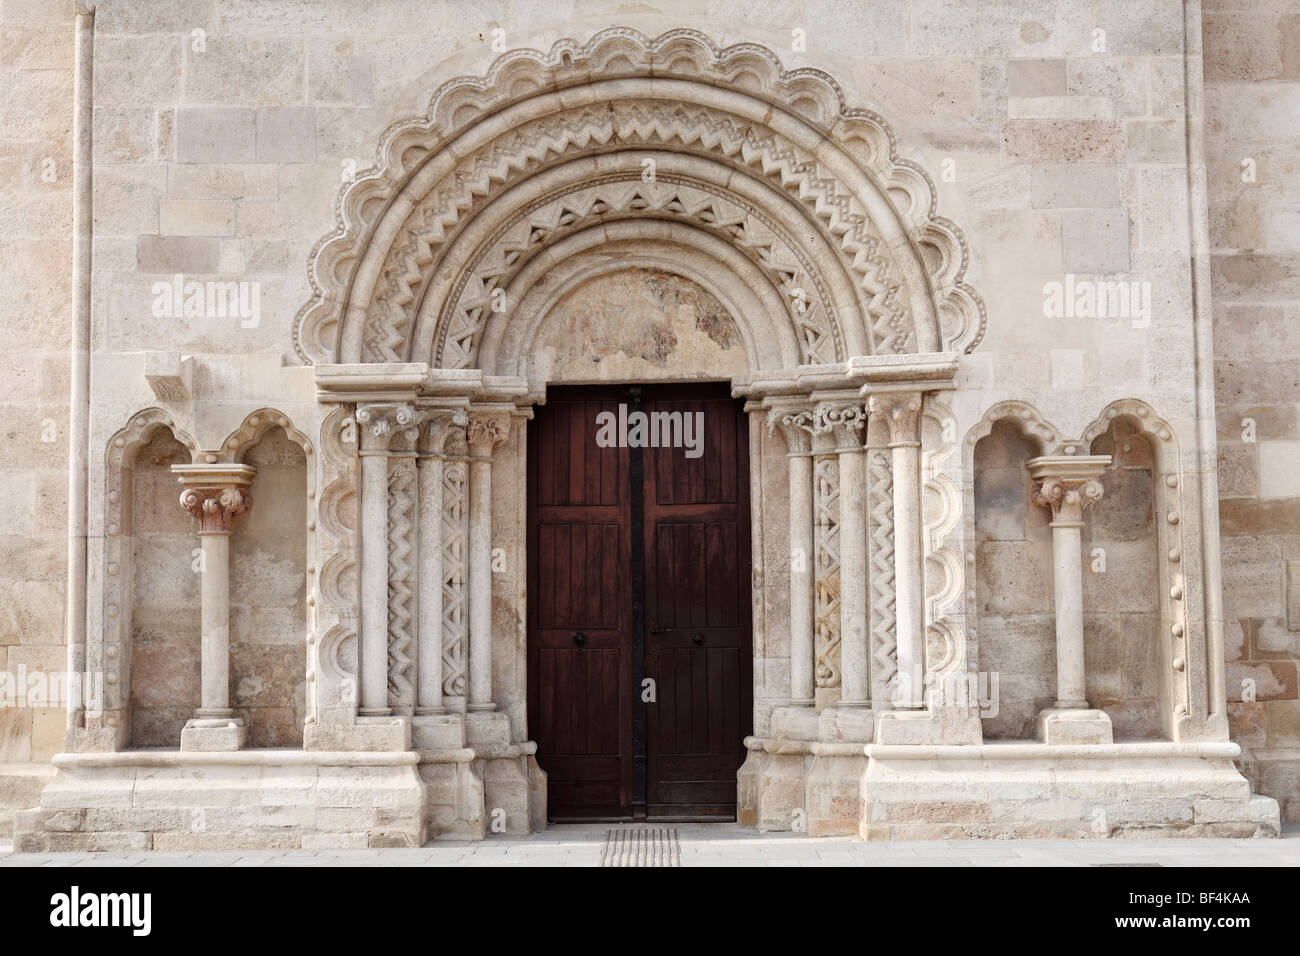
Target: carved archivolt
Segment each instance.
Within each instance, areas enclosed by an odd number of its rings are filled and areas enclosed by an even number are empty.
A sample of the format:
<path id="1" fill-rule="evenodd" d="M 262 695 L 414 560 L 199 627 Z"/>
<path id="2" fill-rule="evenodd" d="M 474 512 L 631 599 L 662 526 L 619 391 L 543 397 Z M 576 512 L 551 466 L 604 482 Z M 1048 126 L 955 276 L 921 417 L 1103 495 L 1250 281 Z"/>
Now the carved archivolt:
<path id="1" fill-rule="evenodd" d="M 584 45 L 562 39 L 547 53 L 519 49 L 500 58 L 484 77 L 451 80 L 436 92 L 425 117 L 397 124 L 384 135 L 377 168 L 346 186 L 336 203 L 337 231 L 316 245 L 311 266 L 312 299 L 300 313 L 295 345 L 304 362 L 421 361 L 452 368 L 472 366 L 495 303 L 527 263 L 573 233 L 627 219 L 643 223 L 646 237 L 656 222 L 675 221 L 741 248 L 782 296 L 786 323 L 802 344 L 801 364 L 841 360 L 847 355 L 973 348 L 983 335 L 984 307 L 962 280 L 969 254 L 957 228 L 936 215 L 933 184 L 921 169 L 897 157 L 893 133 L 874 112 L 846 108 L 834 80 L 816 70 L 784 71 L 773 52 L 749 43 L 718 50 L 703 34 L 678 29 L 651 40 L 632 29 L 603 30 Z"/>
<path id="2" fill-rule="evenodd" d="M 678 221 L 728 242 L 757 267 L 769 284 L 781 293 L 782 310 L 788 323 L 798 331 L 801 348 L 799 364 L 821 364 L 844 359 L 845 345 L 839 331 L 839 309 L 854 309 L 853 291 L 835 275 L 828 278 L 790 234 L 790 224 L 774 221 L 755 203 L 709 182 L 664 173 L 666 169 L 681 164 L 682 157 L 666 152 L 658 157 L 656 182 L 642 181 L 642 166 L 592 182 L 585 166 L 576 170 L 589 176 L 526 207 L 497 229 L 489 243 L 480 247 L 442 305 L 433 360 L 446 367 L 463 367 L 471 361 L 480 335 L 498 302 L 502 313 L 521 300 L 528 286 L 521 290 L 514 280 L 529 276 L 526 267 L 562 239 L 614 222 Z M 658 230 L 643 229 L 647 239 L 662 235 Z M 826 245 L 825 258 L 836 254 Z"/>
<path id="3" fill-rule="evenodd" d="M 233 461 L 243 461 L 249 450 L 260 441 L 273 428 L 283 429 L 288 439 L 299 447 L 307 458 L 307 498 L 316 498 L 316 471 L 311 457 L 317 453 L 309 436 L 295 428 L 288 415 L 273 408 L 260 408 L 245 417 L 241 425 L 228 435 L 221 446 L 222 451 Z"/>
<path id="4" fill-rule="evenodd" d="M 1039 454 L 1046 454 L 1055 449 L 1062 437 L 1059 429 L 1044 418 L 1039 411 L 1027 402 L 1016 400 L 1007 400 L 996 403 L 988 409 L 977 424 L 968 431 L 965 440 L 966 475 L 973 481 L 973 460 L 974 448 L 978 441 L 991 433 L 994 425 L 1001 421 L 1013 424 L 1027 437 L 1037 441 Z"/>

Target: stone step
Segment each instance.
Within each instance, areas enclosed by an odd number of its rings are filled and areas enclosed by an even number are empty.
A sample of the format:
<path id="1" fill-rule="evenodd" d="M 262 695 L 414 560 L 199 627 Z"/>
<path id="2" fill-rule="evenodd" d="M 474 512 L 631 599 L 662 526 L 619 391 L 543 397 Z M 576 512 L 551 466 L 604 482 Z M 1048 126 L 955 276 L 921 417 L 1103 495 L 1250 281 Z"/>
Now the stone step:
<path id="1" fill-rule="evenodd" d="M 0 763 L 0 841 L 8 841 L 13 837 L 14 815 L 18 811 L 39 806 L 41 792 L 53 777 L 54 769 L 50 764 L 28 763 Z"/>

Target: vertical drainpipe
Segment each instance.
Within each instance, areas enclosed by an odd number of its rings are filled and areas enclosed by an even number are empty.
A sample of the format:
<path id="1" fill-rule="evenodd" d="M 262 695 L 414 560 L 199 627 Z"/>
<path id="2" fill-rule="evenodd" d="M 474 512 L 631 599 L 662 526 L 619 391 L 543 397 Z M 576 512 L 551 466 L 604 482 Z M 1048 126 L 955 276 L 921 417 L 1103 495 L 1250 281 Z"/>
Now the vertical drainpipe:
<path id="1" fill-rule="evenodd" d="M 95 7 L 91 0 L 76 0 L 74 69 L 73 166 L 73 297 L 74 317 L 70 348 L 68 536 L 67 596 L 65 633 L 68 687 L 81 687 L 75 676 L 85 672 L 88 502 L 88 457 L 90 402 L 90 340 L 93 210 L 93 56 Z M 84 687 L 68 694 L 66 749 L 75 750 L 75 731 L 82 721 Z"/>
<path id="2" fill-rule="evenodd" d="M 1206 641 L 1206 714 L 1212 729 L 1220 730 L 1226 740 L 1227 731 L 1220 530 L 1218 504 L 1216 408 L 1214 390 L 1214 361 L 1208 218 L 1208 192 L 1204 145 L 1204 83 L 1202 61 L 1202 21 L 1200 0 L 1184 0 L 1184 60 L 1186 143 L 1187 152 L 1190 259 L 1194 315 L 1195 397 L 1199 483 L 1204 606 Z"/>

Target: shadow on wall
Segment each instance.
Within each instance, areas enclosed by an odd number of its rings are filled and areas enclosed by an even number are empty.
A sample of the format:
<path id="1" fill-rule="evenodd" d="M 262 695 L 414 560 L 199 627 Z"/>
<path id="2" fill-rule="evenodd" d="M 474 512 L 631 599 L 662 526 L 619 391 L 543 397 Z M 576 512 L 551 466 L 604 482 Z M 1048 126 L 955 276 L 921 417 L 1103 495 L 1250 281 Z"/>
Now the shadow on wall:
<path id="1" fill-rule="evenodd" d="M 1032 484 L 1024 463 L 1042 452 L 1036 439 L 1023 435 L 1012 422 L 1001 420 L 976 445 L 974 455 L 974 485 L 976 545 L 976 590 L 979 613 L 978 634 L 979 672 L 998 675 L 997 713 L 982 718 L 984 739 L 1034 739 L 1037 712 L 1053 703 L 1056 695 L 1055 623 L 1053 609 L 1050 512 L 1031 501 Z"/>
<path id="2" fill-rule="evenodd" d="M 1012 421 L 998 421 L 975 447 L 976 591 L 980 616 L 978 626 L 979 672 L 998 675 L 998 712 L 982 719 L 985 739 L 1034 739 L 1037 711 L 1053 704 L 1056 696 L 1055 632 L 1050 511 L 1032 503 L 1033 484 L 1024 463 L 1042 453 L 1037 439 L 1024 435 Z M 1161 740 L 1159 670 L 1160 607 L 1153 448 L 1122 418 L 1092 443 L 1092 454 L 1111 454 L 1113 461 L 1101 480 L 1106 493 L 1099 503 L 1085 512 L 1083 534 L 1086 687 L 1090 703 L 1111 715 L 1116 740 Z"/>
<path id="3" fill-rule="evenodd" d="M 1161 739 L 1159 669 L 1161 613 L 1157 529 L 1155 521 L 1155 455 L 1150 443 L 1122 418 L 1092 442 L 1091 453 L 1112 455 L 1112 463 L 1101 478 L 1105 495 L 1086 515 L 1083 535 L 1086 685 L 1090 702 L 1110 715 L 1116 740 Z"/>
<path id="4" fill-rule="evenodd" d="M 200 578 L 198 572 L 198 541 L 189 515 L 179 506 L 179 486 L 170 466 L 191 462 L 190 452 L 165 425 L 158 427 L 128 466 L 131 509 L 126 524 L 132 536 L 133 601 L 131 619 L 131 746 L 177 748 L 183 726 L 200 704 Z"/>
<path id="5" fill-rule="evenodd" d="M 252 491 L 254 505 L 232 536 L 230 599 L 230 671 L 232 708 L 248 723 L 248 747 L 301 747 L 305 715 L 305 692 L 307 463 L 303 450 L 276 426 L 245 453 L 244 462 L 258 468 Z"/>

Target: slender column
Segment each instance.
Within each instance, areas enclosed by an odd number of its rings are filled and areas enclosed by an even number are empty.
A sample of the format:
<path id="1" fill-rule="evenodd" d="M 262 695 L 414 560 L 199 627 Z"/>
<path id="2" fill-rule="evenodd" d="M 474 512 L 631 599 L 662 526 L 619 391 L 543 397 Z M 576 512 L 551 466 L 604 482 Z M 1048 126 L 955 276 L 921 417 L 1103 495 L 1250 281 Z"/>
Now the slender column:
<path id="1" fill-rule="evenodd" d="M 361 489 L 360 540 L 360 699 L 359 716 L 385 716 L 391 713 L 388 701 L 388 505 L 389 445 L 396 429 L 406 429 L 416 421 L 416 412 L 410 405 L 386 403 L 358 405 L 356 416 L 360 429 Z"/>
<path id="2" fill-rule="evenodd" d="M 1027 462 L 1031 477 L 1041 482 L 1034 490 L 1033 501 L 1052 510 L 1053 565 L 1057 670 L 1057 698 L 1054 708 L 1039 714 L 1040 737 L 1049 742 L 1110 742 L 1110 718 L 1099 710 L 1090 710 L 1087 702 L 1084 648 L 1082 545 L 1083 511 L 1101 499 L 1104 490 L 1098 479 L 1110 461 L 1110 456 L 1043 456 Z"/>
<path id="3" fill-rule="evenodd" d="M 90 335 L 92 308 L 93 221 L 93 120 L 94 4 L 84 0 L 76 4 L 73 136 L 73 287 L 75 315 L 71 337 L 69 375 L 69 464 L 67 586 L 65 618 L 67 679 L 71 692 L 68 697 L 67 729 L 77 728 L 85 702 L 77 676 L 86 673 L 87 541 L 88 513 L 88 446 L 90 407 Z"/>
<path id="4" fill-rule="evenodd" d="M 899 710 L 918 709 L 923 706 L 924 654 L 924 558 L 921 539 L 920 460 L 919 425 L 923 394 L 916 391 L 875 393 L 869 397 L 870 414 L 884 416 L 890 437 L 894 515 L 897 663 L 898 670 L 894 706 Z"/>
<path id="5" fill-rule="evenodd" d="M 199 521 L 201 556 L 201 704 L 182 734 L 182 750 L 217 750 L 238 749 L 244 738 L 243 722 L 234 718 L 229 699 L 229 537 L 237 521 L 251 508 L 252 498 L 246 491 L 257 471 L 251 465 L 225 464 L 172 466 L 185 488 L 180 497 L 180 505 Z"/>
<path id="6" fill-rule="evenodd" d="M 751 560 L 752 570 L 751 583 L 753 654 L 756 659 L 767 658 L 767 635 L 765 623 L 766 557 L 764 538 L 764 522 L 765 516 L 763 474 L 764 462 L 763 429 L 765 412 L 760 403 L 747 402 L 745 407 L 749 425 L 749 442 L 751 522 Z M 755 675 L 762 673 L 756 666 Z"/>
<path id="7" fill-rule="evenodd" d="M 811 411 L 798 407 L 777 407 L 769 413 L 769 429 L 780 427 L 788 446 L 790 533 L 790 602 L 791 705 L 813 707 L 815 700 L 814 659 L 814 609 L 813 576 L 814 520 L 811 444 L 813 423 Z"/>
<path id="8" fill-rule="evenodd" d="M 467 430 L 467 440 L 470 457 L 469 478 L 469 694 L 467 706 L 468 711 L 493 711 L 496 706 L 492 695 L 491 544 L 492 540 L 491 499 L 492 456 L 497 446 L 505 440 L 511 430 L 509 413 L 472 413 Z"/>
<path id="9" fill-rule="evenodd" d="M 840 707 L 870 707 L 869 667 L 866 527 L 867 523 L 865 463 L 862 435 L 866 421 L 865 409 L 860 402 L 819 405 L 816 411 L 817 431 L 830 433 L 835 441 L 839 472 L 840 642 Z"/>
<path id="10" fill-rule="evenodd" d="M 1042 481 L 1033 493 L 1034 503 L 1052 510 L 1053 576 L 1058 683 L 1056 707 L 1062 709 L 1086 709 L 1082 580 L 1082 544 L 1083 510 L 1101 499 L 1104 490 L 1098 479 L 1110 460 L 1109 456 L 1052 456 L 1036 458 L 1029 463 L 1031 476 Z"/>
<path id="11" fill-rule="evenodd" d="M 226 718 L 234 715 L 229 705 L 229 532 L 201 533 L 201 705 L 195 715 L 201 718 Z M 187 497 L 194 495 L 193 491 L 185 493 Z"/>
<path id="12" fill-rule="evenodd" d="M 419 446 L 419 525 L 417 677 L 417 715 L 445 713 L 443 701 L 443 660 L 442 645 L 443 623 L 443 547 L 442 526 L 444 466 L 443 454 L 450 424 L 465 425 L 464 412 L 439 409 L 427 411 Z"/>

